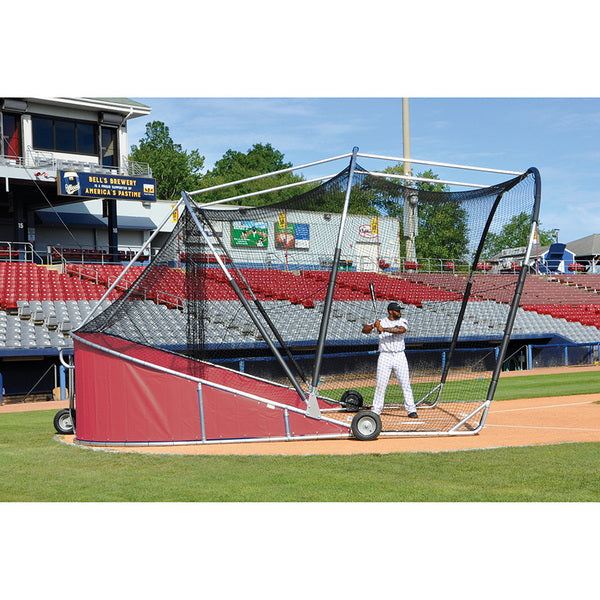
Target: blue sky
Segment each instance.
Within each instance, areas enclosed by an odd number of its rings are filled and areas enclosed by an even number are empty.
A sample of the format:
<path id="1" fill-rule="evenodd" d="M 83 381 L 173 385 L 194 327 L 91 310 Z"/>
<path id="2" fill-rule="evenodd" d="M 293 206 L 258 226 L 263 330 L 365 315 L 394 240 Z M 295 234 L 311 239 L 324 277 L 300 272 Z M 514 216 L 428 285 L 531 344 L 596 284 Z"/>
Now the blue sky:
<path id="1" fill-rule="evenodd" d="M 543 229 L 559 229 L 559 240 L 565 243 L 600 231 L 600 98 L 421 98 L 409 98 L 411 156 L 416 159 L 521 172 L 534 165 L 540 170 L 542 181 L 541 225 Z M 402 98 L 231 98 L 170 98 L 134 97 L 153 108 L 149 117 L 133 119 L 129 124 L 129 143 L 135 145 L 144 134 L 146 123 L 156 119 L 168 125 L 173 140 L 187 150 L 199 149 L 208 170 L 229 149 L 245 152 L 255 143 L 270 143 L 295 166 L 348 153 L 356 145 L 362 153 L 403 157 Z M 432 167 L 441 178 L 455 181 L 490 184 L 510 179 L 509 175 L 450 170 Z M 340 171 L 346 164 L 339 162 L 313 167 L 304 172 L 306 179 Z M 361 158 L 360 163 L 367 169 L 380 170 L 389 163 Z M 429 167 L 415 164 L 412 172 L 423 171 Z"/>
<path id="2" fill-rule="evenodd" d="M 500 5 L 476 0 L 430 0 L 419 4 L 382 0 L 367 6 L 354 0 L 305 0 L 301 6 L 270 0 L 252 2 L 198 3 L 170 0 L 169 9 L 105 0 L 106 9 L 115 11 L 126 32 L 115 44 L 102 44 L 100 64 L 91 45 L 85 52 L 73 52 L 71 37 L 54 34 L 64 29 L 64 14 L 73 8 L 73 0 L 55 0 L 55 10 L 27 24 L 36 43 L 23 46 L 18 27 L 6 32 L 5 47 L 19 47 L 20 60 L 3 63 L 3 80 L 9 96 L 68 96 L 131 97 L 153 107 L 150 119 L 134 119 L 129 126 L 131 144 L 143 134 L 146 120 L 161 120 L 169 126 L 173 139 L 187 149 L 199 149 L 208 168 L 230 148 L 245 152 L 255 143 L 270 143 L 295 165 L 350 152 L 355 145 L 367 153 L 398 156 L 402 154 L 401 97 L 410 97 L 411 153 L 413 158 L 519 171 L 535 165 L 541 172 L 543 190 L 541 220 L 543 229 L 558 229 L 561 242 L 600 232 L 600 189 L 597 172 L 600 161 L 600 97 L 597 73 L 597 20 L 592 18 L 588 0 L 572 0 L 565 8 L 540 0 L 504 0 Z M 45 67 L 37 49 L 45 45 L 51 48 L 53 64 L 68 65 L 68 74 Z M 13 3 L 6 6 L 6 22 L 22 19 L 20 6 Z M 473 174 L 466 181 L 496 184 L 498 177 Z M 87 19 L 97 18 L 92 7 Z M 80 16 L 87 10 L 77 5 Z"/>

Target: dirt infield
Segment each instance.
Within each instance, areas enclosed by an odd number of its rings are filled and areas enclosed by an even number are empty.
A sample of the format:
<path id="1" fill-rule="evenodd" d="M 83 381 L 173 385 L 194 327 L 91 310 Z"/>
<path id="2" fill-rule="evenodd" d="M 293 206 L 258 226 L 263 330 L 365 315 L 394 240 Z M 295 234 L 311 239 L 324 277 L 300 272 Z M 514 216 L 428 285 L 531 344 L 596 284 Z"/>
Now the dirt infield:
<path id="1" fill-rule="evenodd" d="M 369 453 L 434 452 L 518 446 L 553 444 L 569 442 L 600 442 L 600 398 L 600 394 L 505 401 L 492 403 L 484 428 L 478 435 L 445 437 L 381 437 L 374 441 L 364 442 L 352 439 L 270 442 L 254 442 L 177 446 L 131 447 L 109 447 L 113 451 L 118 450 L 130 452 L 201 455 L 308 455 L 315 454 L 344 455 Z M 73 443 L 72 436 L 63 436 L 66 443 Z"/>
<path id="2" fill-rule="evenodd" d="M 353 439 L 319 440 L 315 441 L 254 442 L 144 447 L 94 447 L 94 449 L 143 453 L 203 455 L 304 455 L 319 454 L 342 455 L 374 453 L 420 452 L 437 452 L 578 442 L 600 442 L 600 392 L 596 394 L 500 401 L 492 402 L 484 429 L 477 435 L 460 436 L 412 437 L 381 437 L 374 441 L 364 442 Z M 67 406 L 66 402 L 41 402 L 28 404 L 20 404 L 0 406 L 0 413 L 33 410 L 58 410 Z M 74 444 L 73 436 L 56 436 L 64 443 Z M 581 370 L 597 370 L 600 378 L 600 367 L 588 367 Z M 560 372 L 575 372 L 575 368 L 560 369 Z M 543 373 L 551 373 L 550 369 L 544 369 Z M 534 374 L 530 371 L 521 374 Z"/>

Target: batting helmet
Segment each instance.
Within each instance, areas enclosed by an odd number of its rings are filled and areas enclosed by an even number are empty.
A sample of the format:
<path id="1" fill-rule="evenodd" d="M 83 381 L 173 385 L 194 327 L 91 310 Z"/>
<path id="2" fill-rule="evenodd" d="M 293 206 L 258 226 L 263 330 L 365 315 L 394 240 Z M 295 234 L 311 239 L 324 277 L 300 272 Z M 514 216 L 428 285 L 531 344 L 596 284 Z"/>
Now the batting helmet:
<path id="1" fill-rule="evenodd" d="M 404 306 L 396 302 L 390 302 L 387 307 L 387 310 L 390 311 L 400 311 L 404 309 Z"/>

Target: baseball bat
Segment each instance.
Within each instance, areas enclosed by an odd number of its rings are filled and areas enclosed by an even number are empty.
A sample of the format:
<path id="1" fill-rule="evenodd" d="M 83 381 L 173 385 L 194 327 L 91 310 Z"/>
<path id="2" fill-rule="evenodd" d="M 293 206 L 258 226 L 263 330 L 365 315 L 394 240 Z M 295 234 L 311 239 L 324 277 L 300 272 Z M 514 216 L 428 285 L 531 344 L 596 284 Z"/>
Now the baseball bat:
<path id="1" fill-rule="evenodd" d="M 372 301 L 374 313 L 374 319 L 377 320 L 377 314 L 376 297 L 375 295 L 374 284 L 372 283 L 367 284 L 369 285 L 370 293 Z"/>

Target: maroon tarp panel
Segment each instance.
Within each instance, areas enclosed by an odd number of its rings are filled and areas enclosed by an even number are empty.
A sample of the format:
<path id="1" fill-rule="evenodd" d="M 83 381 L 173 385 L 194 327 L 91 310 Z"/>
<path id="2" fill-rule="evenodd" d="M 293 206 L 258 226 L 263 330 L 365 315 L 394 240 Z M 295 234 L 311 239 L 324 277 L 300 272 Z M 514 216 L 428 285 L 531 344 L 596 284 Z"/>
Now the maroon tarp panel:
<path id="1" fill-rule="evenodd" d="M 200 425 L 197 389 L 197 383 L 177 377 L 112 356 L 101 351 L 75 342 L 76 402 L 76 432 L 78 440 L 93 442 L 137 442 L 160 441 L 202 440 Z"/>
<path id="2" fill-rule="evenodd" d="M 196 442 L 202 440 L 202 425 L 197 382 L 192 381 L 117 357 L 74 339 L 76 383 L 76 436 L 79 441 L 100 443 L 181 442 Z M 202 384 L 201 393 L 206 441 L 215 440 L 283 437 L 287 435 L 286 424 L 291 436 L 334 434 L 347 435 L 348 428 L 323 421 L 244 397 L 237 393 L 221 390 L 208 384 Z M 213 365 L 204 364 L 190 359 L 102 334 L 77 334 L 80 338 L 109 349 L 179 373 L 190 375 L 293 407 L 305 408 L 305 404 L 294 390 Z"/>

